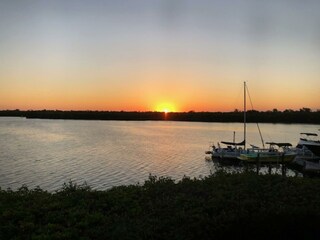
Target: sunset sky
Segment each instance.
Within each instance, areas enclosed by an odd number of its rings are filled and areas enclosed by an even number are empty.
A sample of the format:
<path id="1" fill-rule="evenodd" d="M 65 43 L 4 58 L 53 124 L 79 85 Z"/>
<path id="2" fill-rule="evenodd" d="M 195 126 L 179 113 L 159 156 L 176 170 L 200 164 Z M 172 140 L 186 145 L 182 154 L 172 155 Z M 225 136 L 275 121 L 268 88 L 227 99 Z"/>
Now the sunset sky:
<path id="1" fill-rule="evenodd" d="M 271 0 L 267 1 L 253 0 L 120 0 L 114 1 L 90 0 L 55 0 L 51 1 L 39 0 L 0 0 L 0 109 L 118 110 L 135 111 L 165 111 L 231 111 L 242 108 L 243 94 L 243 81 L 247 82 L 255 109 L 263 111 L 275 108 L 281 110 L 308 107 L 314 110 L 320 109 L 320 0 Z"/>

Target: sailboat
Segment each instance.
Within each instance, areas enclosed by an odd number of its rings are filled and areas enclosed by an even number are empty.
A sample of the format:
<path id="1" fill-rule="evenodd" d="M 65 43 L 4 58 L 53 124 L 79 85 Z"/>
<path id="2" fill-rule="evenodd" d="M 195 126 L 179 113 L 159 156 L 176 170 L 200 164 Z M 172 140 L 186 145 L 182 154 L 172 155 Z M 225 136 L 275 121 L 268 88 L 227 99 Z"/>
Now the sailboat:
<path id="1" fill-rule="evenodd" d="M 219 142 L 217 148 L 214 144 L 210 147 L 212 147 L 212 151 L 207 151 L 206 154 L 211 154 L 212 158 L 219 159 L 231 160 L 232 161 L 239 162 L 238 156 L 239 158 L 240 154 L 244 152 L 246 148 L 246 82 L 244 82 L 244 133 L 244 140 L 240 142 L 236 143 L 235 140 L 235 131 L 233 134 L 233 142 L 225 141 L 221 141 L 221 145 L 222 144 L 226 145 L 226 147 L 221 147 Z"/>
<path id="2" fill-rule="evenodd" d="M 239 143 L 235 143 L 235 136 L 233 142 L 227 142 L 221 141 L 222 144 L 226 144 L 227 146 L 226 148 L 222 148 L 218 142 L 218 147 L 212 146 L 212 151 L 205 152 L 212 154 L 213 158 L 225 159 L 238 161 L 240 160 L 246 162 L 256 162 L 258 161 L 263 163 L 286 162 L 291 162 L 295 158 L 297 154 L 291 148 L 292 145 L 289 143 L 279 143 L 269 142 L 269 148 L 264 148 L 264 143 L 260 129 L 258 123 L 257 124 L 260 136 L 262 142 L 263 148 L 257 147 L 251 144 L 252 148 L 246 149 L 246 129 L 247 131 L 246 122 L 246 97 L 247 89 L 246 82 L 244 82 L 244 130 L 244 140 Z"/>
<path id="3" fill-rule="evenodd" d="M 269 144 L 269 148 L 265 148 L 264 146 L 264 142 L 262 136 L 258 123 L 257 124 L 257 125 L 262 143 L 263 147 L 264 148 L 261 148 L 251 145 L 253 147 L 242 153 L 238 156 L 239 161 L 240 160 L 246 162 L 250 162 L 273 163 L 285 163 L 290 162 L 294 160 L 297 154 L 296 152 L 291 149 L 292 145 L 291 143 L 282 143 L 268 142 L 265 144 Z M 247 122 L 245 118 L 244 125 L 246 126 L 245 122 Z M 246 85 L 245 83 L 245 87 L 246 89 Z M 244 136 L 246 137 L 246 133 Z M 246 130 L 246 127 L 244 129 Z"/>

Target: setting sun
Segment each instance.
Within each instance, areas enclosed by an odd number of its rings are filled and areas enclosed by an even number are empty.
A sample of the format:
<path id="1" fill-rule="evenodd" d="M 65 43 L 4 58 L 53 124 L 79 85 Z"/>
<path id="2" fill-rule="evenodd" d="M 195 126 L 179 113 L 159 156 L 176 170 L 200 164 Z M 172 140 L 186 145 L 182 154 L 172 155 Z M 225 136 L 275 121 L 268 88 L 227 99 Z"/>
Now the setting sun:
<path id="1" fill-rule="evenodd" d="M 177 111 L 175 106 L 171 103 L 161 103 L 157 105 L 155 109 L 155 111 L 167 113 L 170 112 L 175 112 Z"/>

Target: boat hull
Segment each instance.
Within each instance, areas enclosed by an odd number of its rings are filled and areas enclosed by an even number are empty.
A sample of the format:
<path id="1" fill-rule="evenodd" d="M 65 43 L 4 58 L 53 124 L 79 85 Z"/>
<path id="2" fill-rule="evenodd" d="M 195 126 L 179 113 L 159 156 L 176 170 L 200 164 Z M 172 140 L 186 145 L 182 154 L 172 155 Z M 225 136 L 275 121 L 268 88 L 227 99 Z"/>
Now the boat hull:
<path id="1" fill-rule="evenodd" d="M 254 163 L 258 162 L 265 163 L 280 163 L 284 162 L 285 163 L 293 161 L 296 156 L 296 153 L 283 153 L 285 154 L 279 153 L 268 153 L 270 152 L 262 153 L 257 153 L 256 152 L 252 153 L 240 154 L 239 159 L 245 162 L 250 162 Z"/>
<path id="2" fill-rule="evenodd" d="M 228 159 L 233 160 L 231 159 L 237 160 L 240 155 L 240 152 L 213 152 L 212 155 L 213 158 L 226 159 Z"/>

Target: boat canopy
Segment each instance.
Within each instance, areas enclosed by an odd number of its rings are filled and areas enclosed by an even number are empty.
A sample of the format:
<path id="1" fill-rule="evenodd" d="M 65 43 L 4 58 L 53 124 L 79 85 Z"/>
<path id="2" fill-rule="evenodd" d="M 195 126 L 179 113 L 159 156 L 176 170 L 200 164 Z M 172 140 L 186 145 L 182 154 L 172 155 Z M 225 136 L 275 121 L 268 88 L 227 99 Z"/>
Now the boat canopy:
<path id="1" fill-rule="evenodd" d="M 222 141 L 220 142 L 227 145 L 238 146 L 244 146 L 245 144 L 245 140 L 241 141 L 243 142 L 238 143 L 232 142 L 228 142 Z"/>
<path id="2" fill-rule="evenodd" d="M 254 149 L 259 149 L 260 147 L 250 144 L 250 146 Z"/>
<path id="3" fill-rule="evenodd" d="M 292 144 L 290 143 L 278 143 L 272 142 L 268 142 L 265 144 L 274 145 L 275 145 L 279 147 L 289 147 L 290 146 L 291 148 Z"/>
<path id="4" fill-rule="evenodd" d="M 318 134 L 314 133 L 299 133 L 302 134 L 309 136 L 318 136 Z"/>

